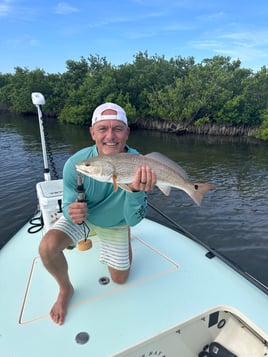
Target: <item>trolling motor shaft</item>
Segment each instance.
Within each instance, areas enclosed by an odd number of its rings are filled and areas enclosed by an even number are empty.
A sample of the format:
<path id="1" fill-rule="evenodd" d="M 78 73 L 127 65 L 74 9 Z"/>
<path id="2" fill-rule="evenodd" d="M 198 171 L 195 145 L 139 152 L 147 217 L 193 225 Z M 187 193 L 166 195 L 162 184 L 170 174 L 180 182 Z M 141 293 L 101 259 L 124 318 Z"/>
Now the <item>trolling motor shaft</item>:
<path id="1" fill-rule="evenodd" d="M 43 95 L 41 93 L 37 92 L 33 92 L 31 96 L 32 100 L 32 102 L 37 108 L 39 123 L 40 135 L 43 155 L 44 167 L 44 177 L 45 181 L 49 181 L 51 180 L 51 176 L 49 171 L 46 146 L 44 131 L 43 125 L 42 116 L 41 106 L 45 104 L 45 99 Z"/>

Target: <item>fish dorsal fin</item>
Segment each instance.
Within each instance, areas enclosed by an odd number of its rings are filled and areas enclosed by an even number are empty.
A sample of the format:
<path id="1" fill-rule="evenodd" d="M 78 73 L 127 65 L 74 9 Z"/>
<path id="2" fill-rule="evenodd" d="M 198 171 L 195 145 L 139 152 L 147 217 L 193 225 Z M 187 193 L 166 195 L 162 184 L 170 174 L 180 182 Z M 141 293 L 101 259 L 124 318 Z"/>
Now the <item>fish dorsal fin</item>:
<path id="1" fill-rule="evenodd" d="M 172 169 L 181 176 L 185 179 L 188 179 L 188 176 L 184 169 L 179 165 L 164 155 L 160 153 L 156 152 L 154 152 L 144 155 L 146 157 L 152 159 L 161 163 L 167 166 Z"/>

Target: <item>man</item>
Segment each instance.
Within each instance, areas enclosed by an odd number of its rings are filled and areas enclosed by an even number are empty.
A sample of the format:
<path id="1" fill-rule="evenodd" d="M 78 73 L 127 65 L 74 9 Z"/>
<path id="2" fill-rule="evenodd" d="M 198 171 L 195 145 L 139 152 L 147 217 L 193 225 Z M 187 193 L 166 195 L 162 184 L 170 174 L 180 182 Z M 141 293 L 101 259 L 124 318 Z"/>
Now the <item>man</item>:
<path id="1" fill-rule="evenodd" d="M 95 230 L 101 241 L 100 261 L 107 264 L 112 280 L 120 285 L 128 279 L 132 257 L 130 234 L 130 226 L 134 226 L 146 216 L 147 202 L 146 192 L 154 188 L 156 181 L 156 175 L 149 167 L 143 166 L 137 169 L 133 182 L 128 185 L 132 192 L 127 192 L 120 189 L 115 193 L 111 183 L 99 182 L 88 177 L 84 177 L 85 202 L 77 202 L 76 181 L 76 174 L 75 164 L 88 158 L 102 154 L 110 154 L 122 152 L 137 154 L 137 151 L 128 147 L 126 143 L 130 132 L 125 111 L 119 106 L 113 103 L 104 103 L 95 109 L 92 118 L 92 125 L 89 130 L 95 145 L 81 150 L 68 159 L 64 167 L 63 174 L 64 189 L 63 198 L 63 211 L 64 215 L 46 234 L 40 243 L 39 252 L 44 265 L 48 271 L 56 280 L 59 286 L 59 292 L 58 297 L 50 312 L 51 319 L 59 325 L 63 324 L 69 302 L 73 294 L 74 290 L 69 278 L 67 262 L 63 253 L 64 249 L 84 238 L 84 231 L 81 223 L 86 220 L 91 228 Z"/>

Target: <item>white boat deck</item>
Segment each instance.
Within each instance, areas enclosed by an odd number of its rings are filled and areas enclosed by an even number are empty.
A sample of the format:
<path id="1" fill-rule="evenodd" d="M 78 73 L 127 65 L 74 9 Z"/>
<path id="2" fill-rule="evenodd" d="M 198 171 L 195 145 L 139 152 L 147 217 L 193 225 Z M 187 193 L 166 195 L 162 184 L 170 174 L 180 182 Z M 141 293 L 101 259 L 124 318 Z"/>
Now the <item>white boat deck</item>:
<path id="1" fill-rule="evenodd" d="M 100 284 L 109 276 L 107 268 L 98 261 L 99 247 L 98 236 L 93 236 L 93 249 L 83 252 L 76 249 L 66 251 L 71 279 L 75 290 L 64 326 L 57 326 L 50 320 L 49 311 L 57 296 L 57 285 L 44 268 L 38 256 L 38 247 L 42 233 L 27 234 L 28 224 L 0 251 L 0 269 L 1 273 L 0 286 L 0 357 L 17 357 L 92 356 L 101 357 L 114 356 L 126 349 L 187 321 L 217 307 L 234 312 L 238 311 L 244 322 L 252 326 L 263 338 L 267 340 L 268 326 L 268 296 L 216 257 L 209 259 L 205 256 L 207 250 L 182 235 L 156 223 L 146 219 L 132 229 L 133 263 L 129 279 L 126 284 L 118 285 L 111 281 L 107 284 Z M 76 336 L 81 332 L 85 332 L 90 336 L 86 344 L 77 343 Z M 165 353 L 155 348 L 151 352 L 158 356 L 164 357 Z M 148 357 L 150 352 L 136 353 L 136 357 Z"/>

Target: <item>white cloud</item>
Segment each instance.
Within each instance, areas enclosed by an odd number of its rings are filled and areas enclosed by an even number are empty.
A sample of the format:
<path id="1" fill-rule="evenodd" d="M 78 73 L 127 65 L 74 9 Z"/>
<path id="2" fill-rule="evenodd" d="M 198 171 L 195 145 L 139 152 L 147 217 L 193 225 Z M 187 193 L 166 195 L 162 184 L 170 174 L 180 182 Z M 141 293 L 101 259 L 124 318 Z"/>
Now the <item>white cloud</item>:
<path id="1" fill-rule="evenodd" d="M 11 11 L 10 1 L 9 0 L 5 0 L 0 2 L 0 16 L 5 16 L 9 15 L 9 14 Z"/>
<path id="2" fill-rule="evenodd" d="M 202 14 L 198 16 L 197 15 L 197 19 L 202 20 L 204 22 L 212 22 L 219 21 L 223 18 L 225 17 L 225 13 L 222 11 L 220 11 L 218 12 L 206 14 Z"/>
<path id="3" fill-rule="evenodd" d="M 194 29 L 194 26 L 186 24 L 180 23 L 173 23 L 162 26 L 161 29 L 164 31 L 188 31 Z"/>
<path id="4" fill-rule="evenodd" d="M 18 37 L 13 39 L 7 40 L 7 42 L 11 47 L 16 48 L 21 48 L 36 47 L 39 45 L 39 41 L 36 39 L 26 34 L 22 35 L 21 35 Z"/>
<path id="5" fill-rule="evenodd" d="M 154 37 L 156 34 L 157 33 L 152 30 L 153 31 L 147 31 L 143 30 L 145 31 L 133 31 L 131 32 L 129 31 L 125 34 L 128 39 L 132 40 L 136 40 L 141 39 Z"/>
<path id="6" fill-rule="evenodd" d="M 250 63 L 252 68 L 252 63 L 257 63 L 261 60 L 262 61 L 268 58 L 267 48 L 266 48 L 268 41 L 268 32 L 254 31 L 250 32 L 246 31 L 234 31 L 217 36 L 213 39 L 205 40 L 192 41 L 188 43 L 189 47 L 197 49 L 204 52 L 213 53 L 216 55 L 228 56 L 234 59 L 238 58 L 244 63 Z"/>
<path id="7" fill-rule="evenodd" d="M 77 12 L 79 11 L 78 8 L 72 6 L 65 2 L 62 2 L 58 3 L 55 10 L 56 14 L 65 15 Z"/>
<path id="8" fill-rule="evenodd" d="M 215 40 L 202 40 L 198 41 L 192 41 L 189 43 L 190 47 L 196 48 L 197 49 L 201 49 L 203 50 L 208 49 L 210 50 L 220 46 L 221 43 L 219 41 Z"/>
<path id="9" fill-rule="evenodd" d="M 227 33 L 220 36 L 219 38 L 221 38 L 233 41 L 234 43 L 238 43 L 242 44 L 242 43 L 246 46 L 251 46 L 255 47 L 260 46 L 265 46 L 268 42 L 268 31 L 266 30 L 263 31 L 259 30 L 253 30 L 251 31 L 239 31 Z"/>

